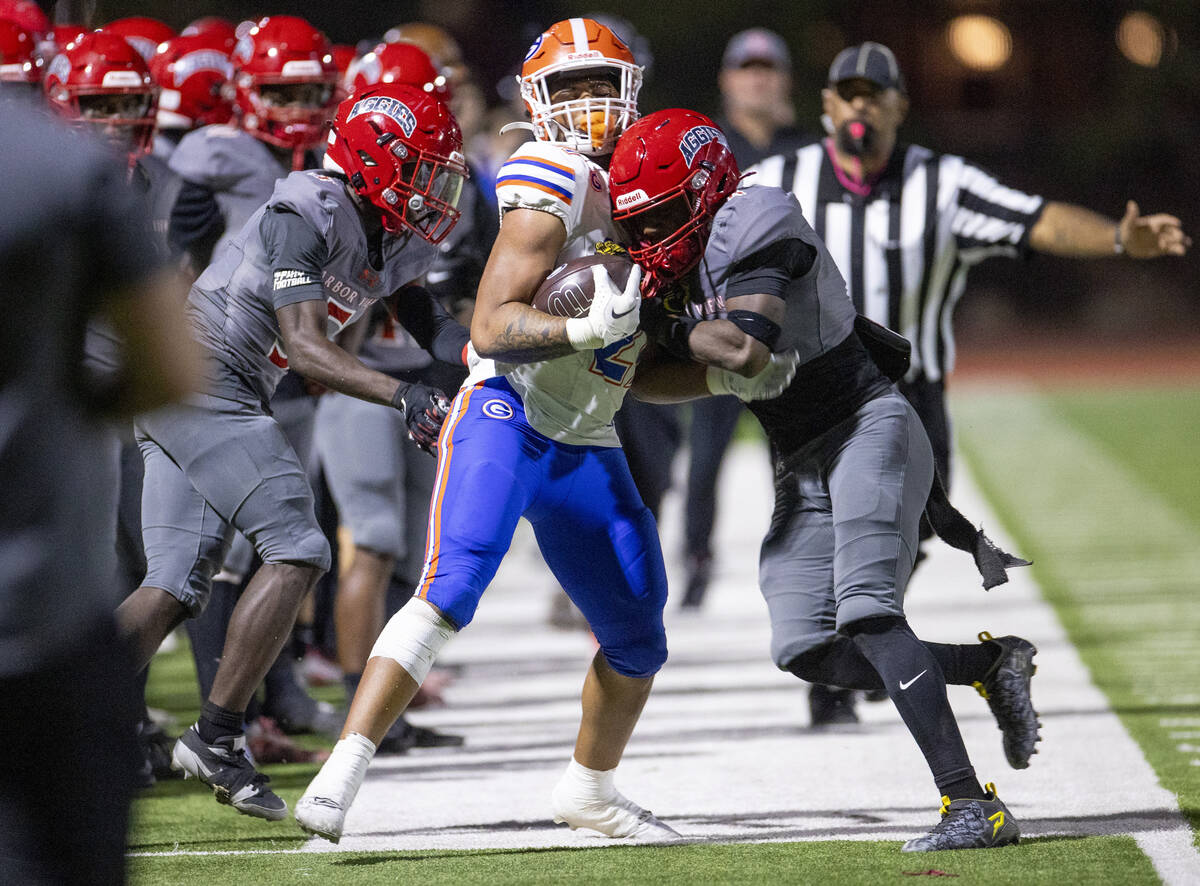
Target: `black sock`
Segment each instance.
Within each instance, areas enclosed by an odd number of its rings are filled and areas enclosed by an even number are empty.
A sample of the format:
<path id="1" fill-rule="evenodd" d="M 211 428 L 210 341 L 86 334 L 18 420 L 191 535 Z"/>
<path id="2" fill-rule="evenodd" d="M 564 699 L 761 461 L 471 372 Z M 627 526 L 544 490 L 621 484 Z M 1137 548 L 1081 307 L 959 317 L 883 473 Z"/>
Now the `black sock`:
<path id="1" fill-rule="evenodd" d="M 937 660 L 943 672 L 946 682 L 953 685 L 971 685 L 977 682 L 982 682 L 1000 655 L 1001 650 L 997 643 L 985 642 L 974 644 L 944 644 L 921 641 Z"/>
<path id="2" fill-rule="evenodd" d="M 361 673 L 345 673 L 344 671 L 342 678 L 346 699 L 347 706 L 353 699 L 361 679 Z"/>
<path id="3" fill-rule="evenodd" d="M 862 620 L 848 627 L 855 644 L 879 674 L 889 695 L 925 758 L 939 790 L 944 794 L 966 781 L 976 778 L 946 694 L 946 681 L 936 658 L 915 635 L 903 617 L 882 617 Z M 980 788 L 978 798 L 984 796 Z"/>
<path id="4" fill-rule="evenodd" d="M 197 726 L 197 731 L 201 739 L 208 744 L 214 743 L 219 739 L 226 736 L 240 734 L 244 729 L 244 712 L 231 711 L 205 700 Z"/>
<path id="5" fill-rule="evenodd" d="M 980 784 L 976 776 L 972 774 L 971 776 L 938 786 L 939 790 L 953 801 L 959 799 L 986 799 L 987 793 Z"/>

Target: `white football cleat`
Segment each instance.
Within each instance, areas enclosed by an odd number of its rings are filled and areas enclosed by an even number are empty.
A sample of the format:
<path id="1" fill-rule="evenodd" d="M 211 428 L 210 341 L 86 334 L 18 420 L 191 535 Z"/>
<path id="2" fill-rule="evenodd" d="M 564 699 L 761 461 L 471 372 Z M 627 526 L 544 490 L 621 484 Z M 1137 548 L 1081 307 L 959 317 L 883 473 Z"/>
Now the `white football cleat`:
<path id="1" fill-rule="evenodd" d="M 369 763 L 375 752 L 375 746 L 361 735 L 353 733 L 337 743 L 330 756 L 295 806 L 294 817 L 301 829 L 336 844 L 342 835 L 346 815 L 364 779 Z"/>
<path id="2" fill-rule="evenodd" d="M 552 794 L 552 801 L 555 823 L 566 824 L 572 829 L 584 828 L 596 831 L 611 838 L 624 838 L 647 841 L 676 841 L 684 838 L 677 831 L 622 795 L 612 784 L 612 772 L 598 773 L 592 770 L 585 770 L 572 761 L 572 765 L 557 784 Z M 579 771 L 602 776 L 595 780 L 578 777 Z"/>

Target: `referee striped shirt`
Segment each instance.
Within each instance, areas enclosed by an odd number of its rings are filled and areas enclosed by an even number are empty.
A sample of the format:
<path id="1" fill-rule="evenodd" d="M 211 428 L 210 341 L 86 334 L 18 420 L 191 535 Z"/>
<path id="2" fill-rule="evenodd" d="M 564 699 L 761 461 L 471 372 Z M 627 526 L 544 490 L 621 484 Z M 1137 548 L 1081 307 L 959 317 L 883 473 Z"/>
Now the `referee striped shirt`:
<path id="1" fill-rule="evenodd" d="M 938 381 L 953 370 L 955 353 L 952 324 L 952 310 L 965 289 L 969 268 L 991 255 L 1024 256 L 1028 251 L 1028 233 L 1040 216 L 1044 199 L 1001 185 L 992 176 L 958 156 L 937 153 L 920 146 L 897 145 L 884 171 L 863 187 L 844 178 L 834 164 L 829 139 L 786 154 L 769 157 L 747 171 L 756 172 L 745 184 L 783 187 L 796 195 L 805 215 L 824 242 L 843 275 L 857 310 L 866 316 L 904 335 L 914 346 L 908 379 Z"/>

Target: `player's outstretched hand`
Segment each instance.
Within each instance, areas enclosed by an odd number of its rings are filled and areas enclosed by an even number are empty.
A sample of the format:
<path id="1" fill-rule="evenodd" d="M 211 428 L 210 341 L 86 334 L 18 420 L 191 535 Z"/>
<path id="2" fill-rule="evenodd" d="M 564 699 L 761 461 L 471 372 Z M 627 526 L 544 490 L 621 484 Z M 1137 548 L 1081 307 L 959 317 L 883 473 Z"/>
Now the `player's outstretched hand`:
<path id="1" fill-rule="evenodd" d="M 1131 200 L 1127 204 L 1126 212 L 1120 223 L 1120 237 L 1126 254 L 1134 258 L 1154 258 L 1167 255 L 1184 256 L 1191 244 L 1191 238 L 1184 233 L 1179 218 L 1165 214 L 1141 216 L 1137 203 Z"/>
<path id="2" fill-rule="evenodd" d="M 402 412 L 408 431 L 409 438 L 422 450 L 436 457 L 436 446 L 440 430 L 449 409 L 449 402 L 440 390 L 420 383 L 413 383 L 405 387 L 401 387 L 393 399 L 393 405 Z"/>
<path id="3" fill-rule="evenodd" d="M 783 393 L 791 383 L 796 373 L 798 365 L 798 355 L 793 349 L 782 353 L 772 353 L 767 365 L 757 374 L 748 378 L 720 367 L 710 366 L 707 371 L 707 386 L 714 395 L 731 394 L 746 402 L 772 399 Z"/>
<path id="4" fill-rule="evenodd" d="M 618 289 L 603 266 L 598 264 L 593 267 L 594 292 L 587 316 L 568 320 L 566 325 L 568 338 L 576 350 L 588 350 L 602 347 L 633 335 L 639 326 L 641 297 L 640 288 L 642 270 L 639 265 L 634 265 L 623 290 Z"/>

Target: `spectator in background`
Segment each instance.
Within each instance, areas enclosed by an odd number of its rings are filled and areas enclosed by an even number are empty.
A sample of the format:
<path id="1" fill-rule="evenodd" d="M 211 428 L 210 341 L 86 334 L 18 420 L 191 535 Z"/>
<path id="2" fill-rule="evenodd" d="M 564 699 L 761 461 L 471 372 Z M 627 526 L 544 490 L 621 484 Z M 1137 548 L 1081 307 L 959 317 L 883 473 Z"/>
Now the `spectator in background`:
<path id="1" fill-rule="evenodd" d="M 723 113 L 715 119 L 725 133 L 733 152 L 741 167 L 745 168 L 765 157 L 796 149 L 815 140 L 809 134 L 795 127 L 795 109 L 792 102 L 791 56 L 785 42 L 779 34 L 763 28 L 753 28 L 736 33 L 726 45 L 718 78 Z"/>
<path id="2" fill-rule="evenodd" d="M 129 660 L 117 642 L 112 612 L 121 594 L 105 564 L 111 563 L 104 473 L 94 470 L 104 442 L 97 416 L 124 418 L 185 395 L 201 374 L 198 356 L 177 306 L 180 297 L 159 274 L 125 169 L 100 147 L 68 133 L 36 110 L 6 106 L 0 141 L 6 172 L 0 179 L 0 280 L 0 302 L 7 316 L 30 316 L 29 293 L 38 293 L 34 322 L 5 324 L 0 339 L 0 694 L 17 714 L 0 722 L 0 743 L 12 764 L 0 768 L 0 882 L 113 884 L 123 882 L 129 806 L 138 759 L 133 735 L 138 709 Z M 101 389 L 83 387 L 81 330 L 88 319 L 102 315 L 126 344 L 127 371 Z"/>

